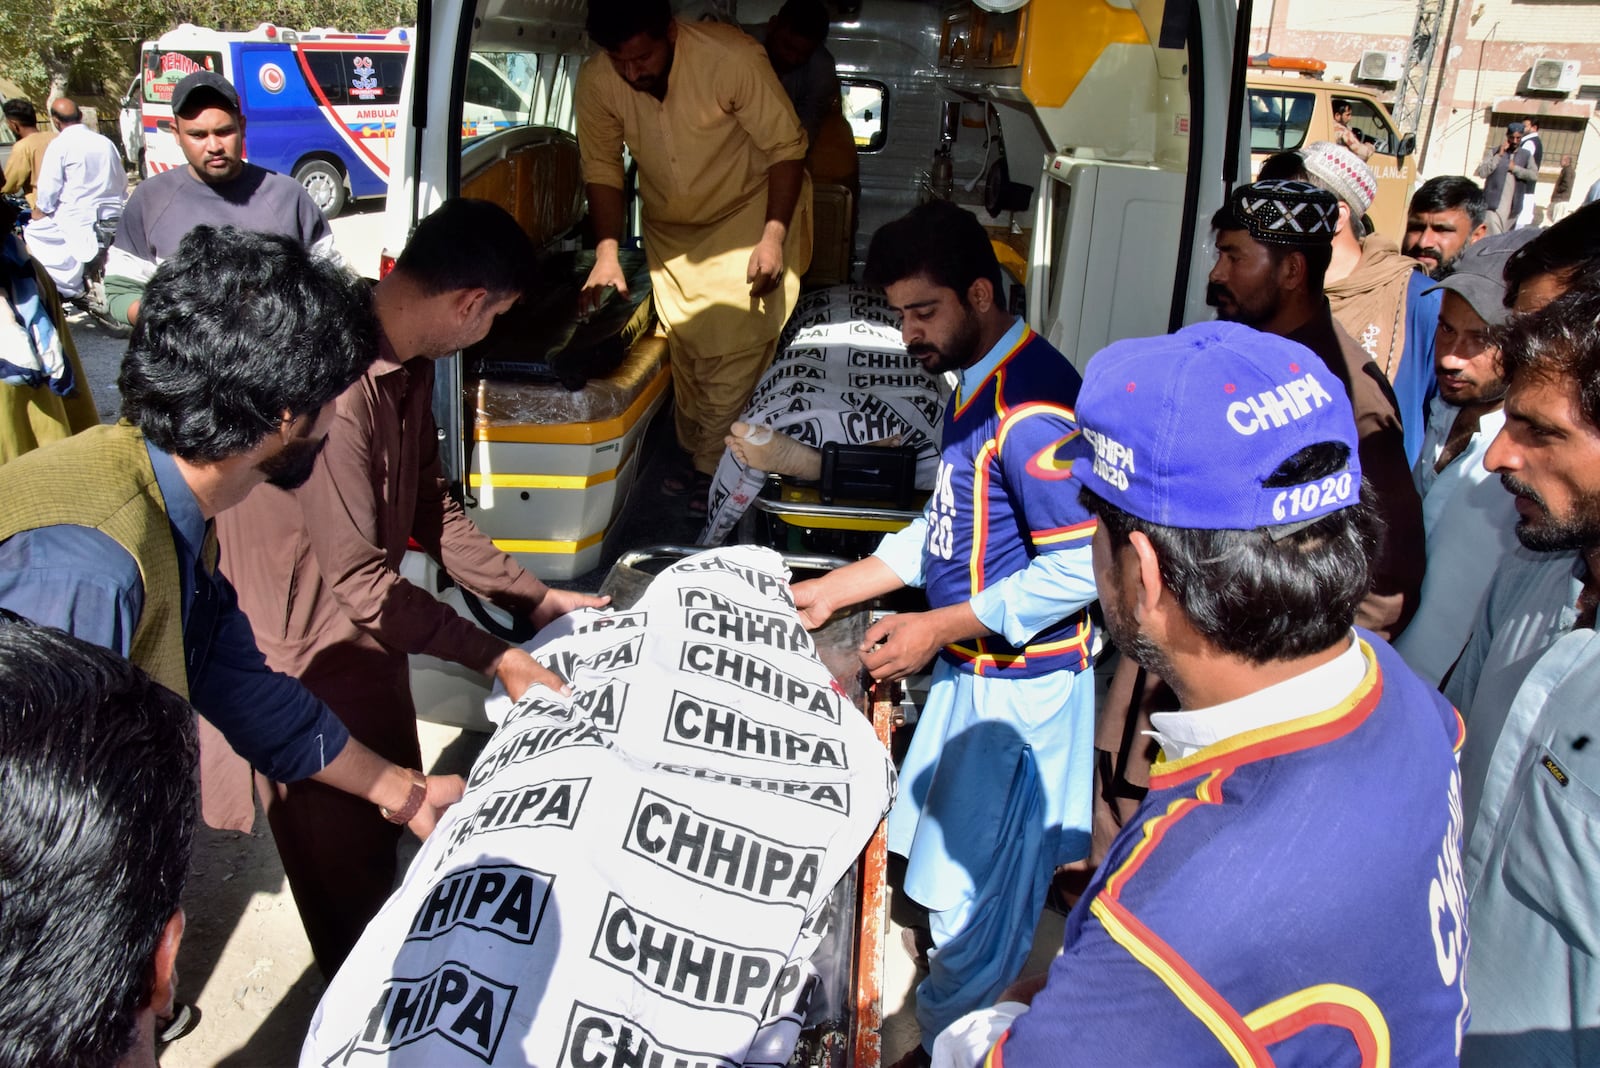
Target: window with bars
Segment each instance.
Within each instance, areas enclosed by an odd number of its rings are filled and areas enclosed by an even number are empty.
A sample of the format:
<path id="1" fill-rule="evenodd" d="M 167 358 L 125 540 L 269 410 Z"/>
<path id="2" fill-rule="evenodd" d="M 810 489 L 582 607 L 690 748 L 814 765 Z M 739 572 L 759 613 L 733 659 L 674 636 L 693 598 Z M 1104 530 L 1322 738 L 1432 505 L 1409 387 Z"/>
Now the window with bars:
<path id="1" fill-rule="evenodd" d="M 1559 169 L 1562 155 L 1571 155 L 1576 164 L 1584 136 L 1585 122 L 1582 118 L 1558 116 L 1540 117 L 1539 139 L 1542 146 L 1540 174 L 1552 180 Z M 1497 150 L 1504 141 L 1506 127 L 1510 122 L 1525 120 L 1527 113 L 1495 111 L 1492 115 L 1484 150 L 1485 154 Z"/>

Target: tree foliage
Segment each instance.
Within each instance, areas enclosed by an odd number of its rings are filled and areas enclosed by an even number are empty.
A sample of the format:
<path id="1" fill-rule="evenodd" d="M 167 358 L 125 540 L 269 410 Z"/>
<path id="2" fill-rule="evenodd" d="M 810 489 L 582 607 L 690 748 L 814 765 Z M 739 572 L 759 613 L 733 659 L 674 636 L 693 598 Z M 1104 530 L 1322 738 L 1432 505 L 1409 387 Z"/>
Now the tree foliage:
<path id="1" fill-rule="evenodd" d="M 216 29 L 244 30 L 265 21 L 292 28 L 331 26 L 350 31 L 382 30 L 415 22 L 415 0 L 3 0 L 0 4 L 0 68 L 38 104 L 69 91 L 118 94 L 137 67 L 140 41 L 154 38 L 184 22 Z"/>

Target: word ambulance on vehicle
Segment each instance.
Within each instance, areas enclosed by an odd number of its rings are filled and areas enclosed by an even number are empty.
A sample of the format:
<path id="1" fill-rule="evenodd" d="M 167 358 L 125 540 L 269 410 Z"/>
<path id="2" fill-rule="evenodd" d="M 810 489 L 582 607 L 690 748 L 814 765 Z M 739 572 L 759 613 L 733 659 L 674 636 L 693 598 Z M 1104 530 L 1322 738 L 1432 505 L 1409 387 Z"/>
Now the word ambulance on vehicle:
<path id="1" fill-rule="evenodd" d="M 264 23 L 247 32 L 225 32 L 185 24 L 142 46 L 140 83 L 144 148 L 139 161 L 142 175 L 185 164 L 172 127 L 171 96 L 176 83 L 189 73 L 205 70 L 221 74 L 235 86 L 246 122 L 244 152 L 248 161 L 299 180 L 327 216 L 337 216 L 349 198 L 380 197 L 387 192 L 392 141 L 400 111 L 399 95 L 411 44 L 407 28 L 367 34 L 318 30 L 301 32 Z"/>

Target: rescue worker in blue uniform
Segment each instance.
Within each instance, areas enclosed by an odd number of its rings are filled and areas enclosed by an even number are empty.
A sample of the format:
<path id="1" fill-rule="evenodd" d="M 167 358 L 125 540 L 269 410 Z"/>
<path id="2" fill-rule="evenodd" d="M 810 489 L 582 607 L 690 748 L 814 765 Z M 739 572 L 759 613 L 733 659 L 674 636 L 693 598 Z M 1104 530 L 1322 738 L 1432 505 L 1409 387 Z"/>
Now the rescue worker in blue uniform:
<path id="1" fill-rule="evenodd" d="M 1077 462 L 1085 506 L 1098 518 L 1093 551 L 1106 629 L 1122 651 L 1172 684 L 1181 708 L 1150 717 L 1162 755 L 1151 768 L 1149 794 L 1112 843 L 1090 886 L 1067 919 L 1063 947 L 1044 980 L 1018 983 L 993 1010 L 965 1018 L 937 1039 L 934 1063 L 1033 1068 L 1062 1065 L 1455 1065 L 1468 1019 L 1466 893 L 1462 864 L 1461 719 L 1382 639 L 1351 624 L 1368 586 L 1368 543 L 1378 529 L 1351 405 L 1339 380 L 1312 351 L 1287 339 L 1221 321 L 1187 327 L 1173 335 L 1116 342 L 1088 364 L 1078 412 L 1093 459 Z M 984 1040 L 1012 1021 L 983 1059 Z"/>
<path id="2" fill-rule="evenodd" d="M 929 975 L 917 988 L 917 1014 L 926 1049 L 948 1023 L 991 1000 L 1016 976 L 1025 961 L 1054 868 L 1086 855 L 1091 813 L 1093 698 L 1087 607 L 1095 598 L 1090 546 L 1095 523 L 1079 503 L 1072 459 L 1086 455 L 1072 410 L 1081 379 L 1065 357 L 1003 306 L 999 266 L 986 233 L 970 212 L 936 200 L 879 229 L 869 251 L 866 280 L 883 287 L 901 322 L 906 348 L 929 373 L 953 372 L 959 381 L 943 417 L 941 462 L 934 490 L 922 517 L 884 540 L 871 557 L 794 587 L 795 602 L 808 626 L 819 626 L 836 610 L 908 585 L 925 587 L 931 610 L 890 616 L 868 630 L 861 660 L 877 680 L 903 678 L 936 657 L 932 686 L 900 774 L 900 792 L 889 818 L 889 848 L 908 859 L 904 890 L 930 913 Z"/>

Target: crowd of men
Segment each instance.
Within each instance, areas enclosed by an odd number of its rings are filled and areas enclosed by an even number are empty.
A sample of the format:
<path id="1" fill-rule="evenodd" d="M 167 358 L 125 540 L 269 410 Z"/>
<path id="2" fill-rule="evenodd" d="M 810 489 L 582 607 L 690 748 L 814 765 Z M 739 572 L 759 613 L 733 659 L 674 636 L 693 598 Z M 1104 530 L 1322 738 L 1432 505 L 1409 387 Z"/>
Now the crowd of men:
<path id="1" fill-rule="evenodd" d="M 888 827 L 909 897 L 928 911 L 916 1008 L 922 1039 L 901 1064 L 1600 1064 L 1600 748 L 1590 721 L 1600 678 L 1600 206 L 1537 229 L 1521 184 L 1537 165 L 1537 128 L 1513 127 L 1479 175 L 1432 178 L 1414 194 L 1402 242 L 1369 230 L 1376 179 L 1346 138 L 1278 157 L 1215 212 L 1208 298 L 1218 321 L 1109 346 L 1079 373 L 1008 307 L 992 244 L 970 211 L 936 199 L 877 232 L 866 262 L 925 372 L 954 375 L 936 487 L 922 516 L 866 558 L 792 590 L 805 624 L 908 585 L 926 590 L 929 609 L 884 617 L 867 631 L 861 664 L 880 681 L 934 668 Z M 527 289 L 535 250 L 507 212 L 481 201 L 451 200 L 419 225 L 390 275 L 372 288 L 347 273 L 303 191 L 240 160 L 244 117 L 226 80 L 201 72 L 174 89 L 175 127 L 189 165 L 143 184 L 128 203 L 111 266 L 119 313 L 136 325 L 119 380 L 123 422 L 84 429 L 68 416 L 0 458 L 0 791 L 11 814 L 0 851 L 0 981 L 13 1015 L 0 1034 L 0 1064 L 141 1064 L 196 1023 L 173 973 L 194 823 L 248 828 L 260 796 L 320 968 L 332 975 L 390 890 L 401 829 L 426 836 L 465 784 L 422 772 L 406 657 L 429 652 L 499 680 L 511 695 L 564 681 L 400 577 L 400 556 L 417 544 L 466 587 L 537 626 L 603 599 L 548 588 L 479 533 L 443 484 L 431 406 L 434 360 L 480 340 Z M 775 345 L 809 251 L 805 129 L 772 63 L 799 71 L 784 34 L 819 44 L 799 5 L 770 26 L 769 52 L 733 31 L 594 0 L 590 30 L 600 48 L 577 82 L 579 138 L 600 251 L 584 304 L 618 286 L 623 147 L 638 163 L 653 284 L 672 339 L 684 492 L 692 495 Z M 75 363 L 50 284 L 7 234 L 9 345 L 35 373 L 3 388 L 72 394 Z M 1048 976 L 1020 975 L 1044 903 L 1064 887 L 1077 896 Z M 701 99 L 746 101 L 687 161 L 670 132 Z M 1122 658 L 1099 709 L 1093 684 L 1093 605 Z M 52 109 L 69 143 L 76 107 Z"/>

